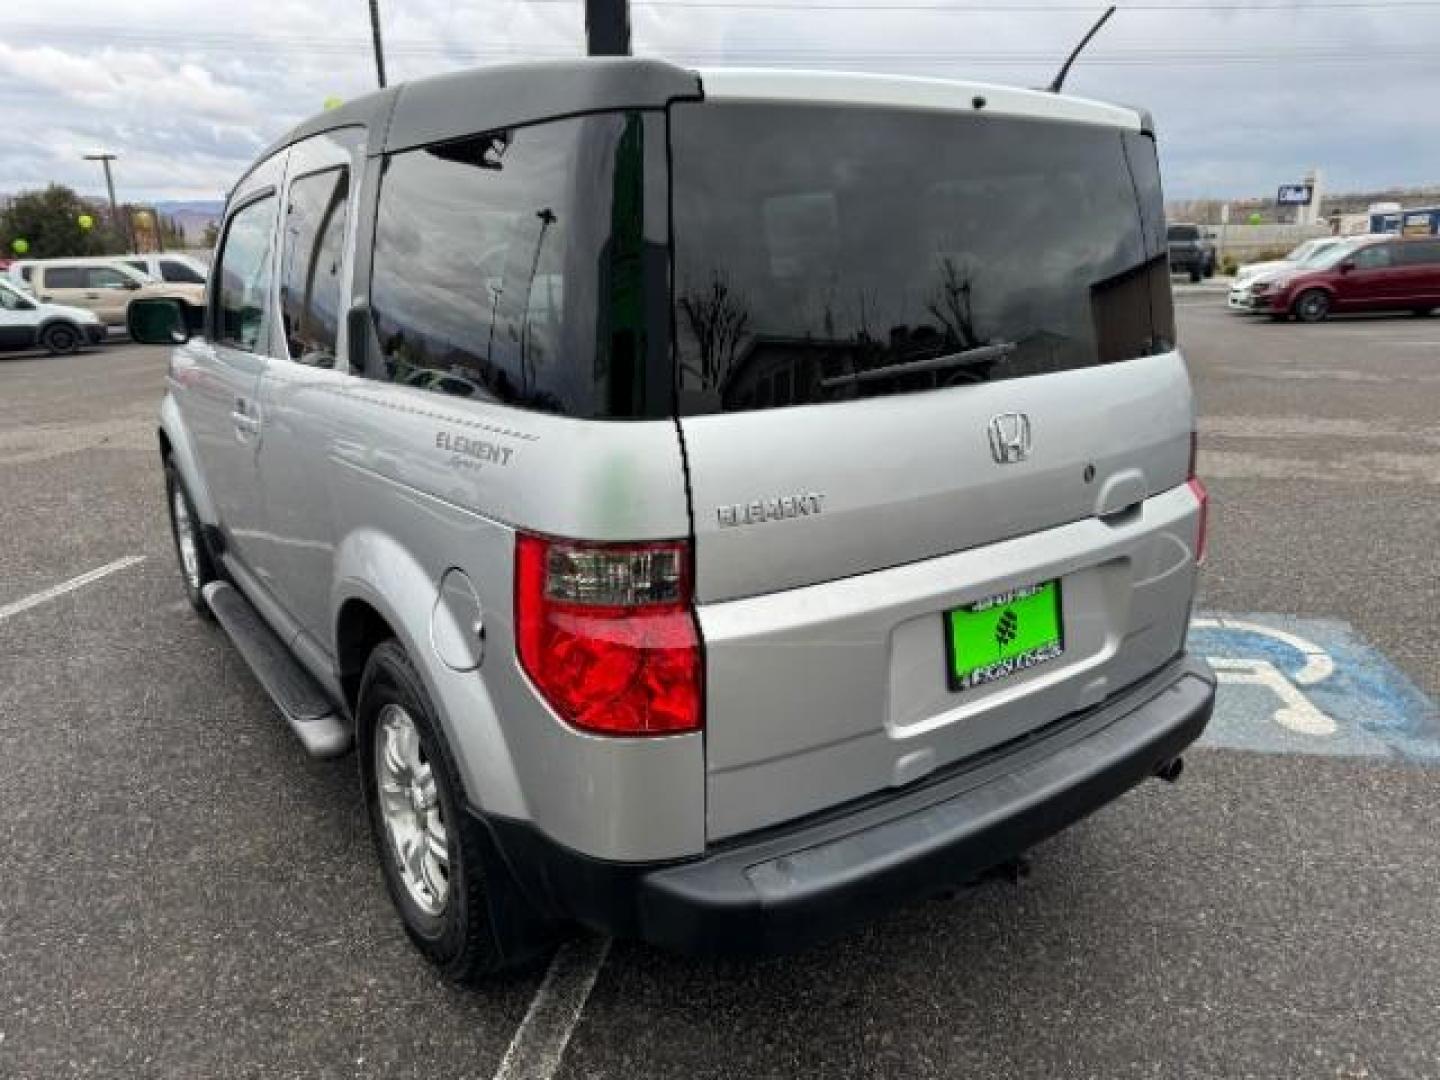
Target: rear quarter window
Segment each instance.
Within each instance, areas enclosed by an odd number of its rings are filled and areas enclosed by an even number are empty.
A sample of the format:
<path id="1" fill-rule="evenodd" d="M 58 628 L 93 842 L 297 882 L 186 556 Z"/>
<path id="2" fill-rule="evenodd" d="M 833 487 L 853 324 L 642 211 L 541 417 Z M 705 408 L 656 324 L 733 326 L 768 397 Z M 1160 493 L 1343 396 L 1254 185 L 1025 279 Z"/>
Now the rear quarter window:
<path id="1" fill-rule="evenodd" d="M 370 294 L 379 349 L 367 372 L 371 377 L 458 396 L 581 418 L 638 418 L 670 415 L 673 398 L 665 303 L 666 264 L 665 135 L 660 113 L 629 112 L 591 116 L 481 134 L 461 141 L 394 154 L 385 162 L 377 214 Z"/>

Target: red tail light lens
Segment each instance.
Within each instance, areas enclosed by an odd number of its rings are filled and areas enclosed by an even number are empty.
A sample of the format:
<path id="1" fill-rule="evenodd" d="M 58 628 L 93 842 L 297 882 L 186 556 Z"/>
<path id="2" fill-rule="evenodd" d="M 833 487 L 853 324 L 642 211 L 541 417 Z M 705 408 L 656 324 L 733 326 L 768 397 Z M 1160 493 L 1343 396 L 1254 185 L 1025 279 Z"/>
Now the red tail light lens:
<path id="1" fill-rule="evenodd" d="M 691 559 L 688 543 L 618 544 L 577 543 L 521 534 L 517 536 L 515 615 L 518 654 L 522 668 L 559 716 L 578 728 L 604 734 L 633 736 L 694 731 L 702 726 L 701 666 L 699 636 L 692 606 Z"/>
<path id="2" fill-rule="evenodd" d="M 1195 557 L 1197 565 L 1204 561 L 1208 538 L 1208 519 L 1209 497 L 1206 487 L 1196 474 L 1198 443 L 1197 433 L 1192 431 L 1191 442 L 1188 486 L 1197 499 L 1199 509 L 1195 550 Z"/>

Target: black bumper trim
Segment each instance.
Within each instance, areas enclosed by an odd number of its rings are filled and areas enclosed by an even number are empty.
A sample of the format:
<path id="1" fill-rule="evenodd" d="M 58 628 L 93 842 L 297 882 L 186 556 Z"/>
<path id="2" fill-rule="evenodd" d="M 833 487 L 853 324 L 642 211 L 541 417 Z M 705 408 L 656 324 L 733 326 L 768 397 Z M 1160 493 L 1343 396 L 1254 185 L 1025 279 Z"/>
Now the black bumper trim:
<path id="1" fill-rule="evenodd" d="M 1183 656 L 1159 672 L 1095 708 L 1050 726 L 1044 733 L 938 780 L 870 801 L 859 809 L 738 839 L 694 860 L 665 864 L 632 864 L 600 861 L 555 844 L 527 824 L 492 817 L 485 821 L 522 887 L 549 915 L 577 920 L 607 932 L 687 952 L 781 952 L 805 946 L 908 900 L 965 882 L 1042 841 L 1136 786 L 1198 739 L 1213 711 L 1215 679 L 1202 660 Z"/>

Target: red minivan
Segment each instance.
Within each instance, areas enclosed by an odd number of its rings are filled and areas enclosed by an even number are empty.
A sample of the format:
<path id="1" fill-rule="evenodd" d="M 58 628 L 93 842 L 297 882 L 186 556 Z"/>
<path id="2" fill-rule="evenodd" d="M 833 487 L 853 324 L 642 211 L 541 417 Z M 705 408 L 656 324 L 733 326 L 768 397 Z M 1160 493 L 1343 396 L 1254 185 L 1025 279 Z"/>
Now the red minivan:
<path id="1" fill-rule="evenodd" d="M 1410 310 L 1423 315 L 1440 306 L 1440 238 L 1394 239 L 1372 241 L 1337 250 L 1331 258 L 1252 284 L 1249 305 L 1252 311 L 1269 313 L 1274 318 L 1294 317 L 1303 322 L 1320 322 L 1333 313 L 1396 310 Z"/>

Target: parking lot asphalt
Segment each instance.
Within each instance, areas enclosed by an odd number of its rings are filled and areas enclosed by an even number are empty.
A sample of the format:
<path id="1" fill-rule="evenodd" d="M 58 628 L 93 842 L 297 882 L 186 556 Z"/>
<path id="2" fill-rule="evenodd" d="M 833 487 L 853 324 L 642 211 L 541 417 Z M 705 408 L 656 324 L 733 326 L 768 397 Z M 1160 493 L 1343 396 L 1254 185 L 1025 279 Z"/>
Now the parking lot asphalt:
<path id="1" fill-rule="evenodd" d="M 219 631 L 186 606 L 170 552 L 153 431 L 165 351 L 117 344 L 75 357 L 0 357 L 0 613 L 0 697 L 0 1077 L 493 1077 L 542 982 L 538 971 L 473 992 L 448 988 L 411 950 L 389 908 L 367 834 L 352 760 L 307 761 Z M 1440 772 L 1387 759 L 1200 749 L 1178 785 L 1150 783 L 1035 851 L 1031 876 L 912 905 L 845 939 L 787 959 L 697 961 L 622 942 L 611 948 L 563 1054 L 546 1065 L 561 1077 L 1440 1077 Z M 1233 317 L 1215 293 L 1180 293 L 1181 338 L 1196 378 L 1204 472 L 1214 499 L 1212 545 L 1199 607 L 1344 620 L 1432 698 L 1440 693 L 1440 318 L 1364 319 L 1301 327 Z M 16 606 L 78 575 L 136 555 L 144 558 L 52 599 Z"/>

